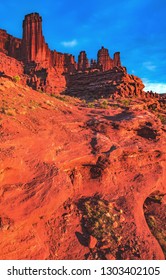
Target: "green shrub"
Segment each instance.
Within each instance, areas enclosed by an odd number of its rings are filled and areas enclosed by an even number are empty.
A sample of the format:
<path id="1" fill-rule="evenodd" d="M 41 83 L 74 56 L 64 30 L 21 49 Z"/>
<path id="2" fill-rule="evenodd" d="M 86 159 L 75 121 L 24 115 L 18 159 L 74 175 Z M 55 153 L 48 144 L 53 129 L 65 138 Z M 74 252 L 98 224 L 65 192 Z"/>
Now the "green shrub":
<path id="1" fill-rule="evenodd" d="M 124 106 L 128 107 L 129 106 L 131 101 L 128 99 L 123 99 L 125 100 L 121 100 L 121 102 Z"/>
<path id="2" fill-rule="evenodd" d="M 106 100 L 104 100 L 100 105 L 101 108 L 106 109 L 108 108 L 108 101 Z"/>
<path id="3" fill-rule="evenodd" d="M 19 75 L 15 75 L 15 77 L 14 75 L 12 79 L 13 81 L 14 82 L 16 83 L 20 81 L 20 76 Z"/>
<path id="4" fill-rule="evenodd" d="M 94 103 L 90 102 L 87 104 L 88 108 L 94 108 Z"/>

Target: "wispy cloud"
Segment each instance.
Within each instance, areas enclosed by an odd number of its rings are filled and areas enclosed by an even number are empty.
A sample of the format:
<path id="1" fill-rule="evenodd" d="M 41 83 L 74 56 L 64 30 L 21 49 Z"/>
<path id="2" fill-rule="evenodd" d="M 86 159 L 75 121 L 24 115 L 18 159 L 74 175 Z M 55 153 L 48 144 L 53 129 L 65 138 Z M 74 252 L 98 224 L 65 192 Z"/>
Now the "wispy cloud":
<path id="1" fill-rule="evenodd" d="M 71 47 L 71 48 L 76 46 L 78 43 L 76 39 L 74 39 L 70 41 L 65 41 L 61 42 L 61 46 L 62 45 L 65 47 Z"/>
<path id="2" fill-rule="evenodd" d="M 154 65 L 151 61 L 147 61 L 143 63 L 143 66 L 147 69 L 151 71 L 154 71 L 156 69 L 156 65 Z"/>
<path id="3" fill-rule="evenodd" d="M 144 78 L 142 79 L 145 86 L 145 91 L 150 91 L 152 90 L 153 92 L 162 93 L 166 93 L 166 83 L 159 83 L 151 82 L 147 79 Z"/>

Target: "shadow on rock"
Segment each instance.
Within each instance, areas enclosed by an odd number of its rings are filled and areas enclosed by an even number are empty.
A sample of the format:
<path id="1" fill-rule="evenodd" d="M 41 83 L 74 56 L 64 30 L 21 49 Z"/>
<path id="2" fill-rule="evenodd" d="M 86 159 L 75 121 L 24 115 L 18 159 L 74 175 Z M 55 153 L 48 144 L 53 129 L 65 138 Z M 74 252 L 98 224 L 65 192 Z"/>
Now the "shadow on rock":
<path id="1" fill-rule="evenodd" d="M 75 232 L 75 234 L 78 240 L 82 246 L 88 247 L 89 243 L 89 235 L 80 233 L 79 232 Z"/>

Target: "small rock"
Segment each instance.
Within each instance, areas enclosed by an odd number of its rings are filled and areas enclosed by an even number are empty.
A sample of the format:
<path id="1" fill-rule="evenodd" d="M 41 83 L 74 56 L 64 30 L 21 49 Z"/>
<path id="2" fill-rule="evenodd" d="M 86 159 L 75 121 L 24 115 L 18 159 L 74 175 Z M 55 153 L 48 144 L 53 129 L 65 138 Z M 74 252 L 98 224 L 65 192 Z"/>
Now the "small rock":
<path id="1" fill-rule="evenodd" d="M 116 221 L 113 223 L 113 227 L 114 229 L 118 227 L 118 223 Z"/>
<path id="2" fill-rule="evenodd" d="M 95 237 L 91 236 L 90 237 L 89 244 L 89 248 L 92 249 L 95 247 L 98 241 Z"/>
<path id="3" fill-rule="evenodd" d="M 120 217 L 120 221 L 119 219 L 120 223 L 121 223 L 125 221 L 125 218 L 122 214 Z"/>
<path id="4" fill-rule="evenodd" d="M 116 258 L 111 254 L 106 254 L 106 259 L 109 260 L 116 260 Z"/>

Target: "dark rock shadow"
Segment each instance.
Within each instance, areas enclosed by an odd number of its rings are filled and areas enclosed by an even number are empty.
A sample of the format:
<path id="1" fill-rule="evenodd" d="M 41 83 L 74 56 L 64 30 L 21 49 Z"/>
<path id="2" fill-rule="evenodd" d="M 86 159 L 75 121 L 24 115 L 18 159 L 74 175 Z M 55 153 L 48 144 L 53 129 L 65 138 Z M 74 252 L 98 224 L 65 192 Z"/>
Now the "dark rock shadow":
<path id="1" fill-rule="evenodd" d="M 82 246 L 88 247 L 89 243 L 89 235 L 80 233 L 81 232 L 75 232 L 75 234 L 79 242 Z"/>
<path id="2" fill-rule="evenodd" d="M 116 121 L 121 121 L 126 120 L 128 121 L 134 118 L 134 114 L 131 112 L 129 112 L 125 110 L 120 113 L 113 116 L 105 116 L 103 117 L 107 120 Z"/>
<path id="3" fill-rule="evenodd" d="M 97 141 L 96 137 L 93 137 L 91 140 L 90 144 L 92 148 L 92 152 L 90 153 L 95 154 L 97 153 Z"/>
<path id="4" fill-rule="evenodd" d="M 138 136 L 142 136 L 141 137 L 149 140 L 151 139 L 152 140 L 156 140 L 157 135 L 157 131 L 147 126 L 142 126 L 144 127 L 139 128 L 137 131 Z"/>

